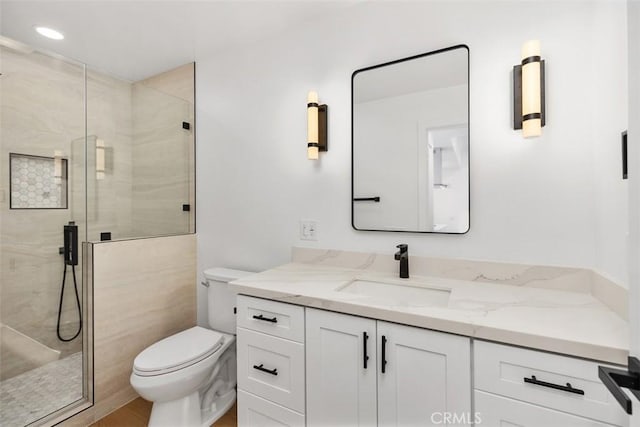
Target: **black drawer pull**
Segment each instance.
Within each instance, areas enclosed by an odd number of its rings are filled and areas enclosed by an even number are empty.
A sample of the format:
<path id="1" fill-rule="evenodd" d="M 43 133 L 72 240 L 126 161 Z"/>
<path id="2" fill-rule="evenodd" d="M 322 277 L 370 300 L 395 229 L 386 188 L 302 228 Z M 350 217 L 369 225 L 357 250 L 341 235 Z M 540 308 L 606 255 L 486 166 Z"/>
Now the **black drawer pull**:
<path id="1" fill-rule="evenodd" d="M 363 332 L 363 368 L 366 369 L 367 369 L 367 361 L 369 360 L 369 356 L 367 354 L 367 346 L 368 334 L 365 332 Z"/>
<path id="2" fill-rule="evenodd" d="M 537 385 L 551 388 L 563 391 L 577 394 L 584 395 L 584 391 L 580 389 L 573 388 L 570 383 L 566 383 L 566 386 L 560 385 L 538 380 L 533 374 L 530 378 L 523 378 L 525 383 L 528 383 Z"/>
<path id="3" fill-rule="evenodd" d="M 386 363 L 387 365 L 386 356 L 386 345 L 387 341 L 386 336 L 382 335 L 381 354 L 381 373 L 385 373 L 386 371 Z"/>
<path id="4" fill-rule="evenodd" d="M 276 317 L 270 318 L 265 317 L 261 314 L 259 315 L 252 315 L 253 319 L 265 321 L 275 323 L 277 323 L 277 319 Z"/>
<path id="5" fill-rule="evenodd" d="M 259 366 L 257 365 L 253 365 L 253 368 L 260 371 L 276 376 L 278 375 L 277 371 L 277 367 L 272 370 L 267 369 L 263 367 L 265 365 L 261 364 Z"/>

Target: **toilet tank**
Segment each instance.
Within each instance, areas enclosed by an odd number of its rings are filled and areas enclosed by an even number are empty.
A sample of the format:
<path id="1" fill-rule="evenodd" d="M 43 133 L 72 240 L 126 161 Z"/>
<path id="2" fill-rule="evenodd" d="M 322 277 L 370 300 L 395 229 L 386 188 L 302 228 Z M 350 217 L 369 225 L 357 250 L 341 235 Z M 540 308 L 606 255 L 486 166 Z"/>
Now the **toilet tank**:
<path id="1" fill-rule="evenodd" d="M 236 334 L 236 317 L 234 311 L 236 303 L 236 293 L 230 289 L 227 283 L 255 273 L 225 268 L 212 268 L 204 271 L 204 275 L 208 285 L 207 291 L 208 295 L 208 315 L 209 325 L 212 329 L 232 334 Z"/>

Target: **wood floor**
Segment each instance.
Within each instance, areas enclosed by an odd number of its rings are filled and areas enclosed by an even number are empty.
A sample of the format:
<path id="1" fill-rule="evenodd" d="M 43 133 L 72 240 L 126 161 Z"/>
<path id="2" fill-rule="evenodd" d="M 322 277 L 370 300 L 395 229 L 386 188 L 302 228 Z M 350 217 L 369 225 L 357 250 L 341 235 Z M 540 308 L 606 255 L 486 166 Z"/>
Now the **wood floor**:
<path id="1" fill-rule="evenodd" d="M 150 415 L 152 403 L 140 398 L 138 398 L 117 410 L 100 420 L 91 425 L 91 427 L 146 427 L 148 423 Z M 232 408 L 213 425 L 213 427 L 237 427 L 237 415 L 236 404 Z"/>

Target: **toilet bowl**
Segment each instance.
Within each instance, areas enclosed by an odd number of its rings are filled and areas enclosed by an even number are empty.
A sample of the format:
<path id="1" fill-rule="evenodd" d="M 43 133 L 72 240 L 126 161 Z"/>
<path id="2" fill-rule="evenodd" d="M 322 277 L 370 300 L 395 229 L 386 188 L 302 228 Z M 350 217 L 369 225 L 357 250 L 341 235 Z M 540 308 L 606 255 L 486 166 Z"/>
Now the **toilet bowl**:
<path id="1" fill-rule="evenodd" d="M 235 270 L 215 268 L 205 271 L 209 305 L 209 324 L 213 329 L 196 326 L 163 339 L 146 348 L 134 360 L 130 383 L 140 396 L 153 403 L 149 426 L 194 427 L 209 426 L 227 411 L 235 401 L 236 371 L 235 334 L 235 294 L 228 289 L 228 282 L 252 273 Z"/>

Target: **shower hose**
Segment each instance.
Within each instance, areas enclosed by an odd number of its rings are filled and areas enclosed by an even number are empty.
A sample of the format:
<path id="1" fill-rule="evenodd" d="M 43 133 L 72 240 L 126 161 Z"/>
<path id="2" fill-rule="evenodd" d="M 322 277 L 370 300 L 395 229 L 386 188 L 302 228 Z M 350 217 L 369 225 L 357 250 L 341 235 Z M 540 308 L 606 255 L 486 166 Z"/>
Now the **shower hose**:
<path id="1" fill-rule="evenodd" d="M 62 337 L 60 329 L 61 325 L 61 318 L 64 296 L 65 284 L 67 272 L 67 267 L 68 265 L 65 261 L 64 265 L 63 276 L 61 287 L 61 291 L 58 314 L 57 319 L 57 335 L 60 341 L 69 342 L 73 340 L 78 337 L 81 332 L 82 328 L 82 317 L 81 308 L 77 284 L 75 269 L 75 265 L 71 264 L 73 280 L 75 295 L 78 311 L 79 324 L 77 332 L 72 337 L 67 339 Z"/>

